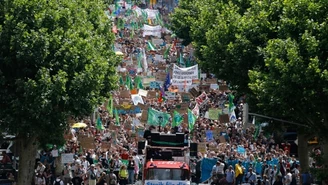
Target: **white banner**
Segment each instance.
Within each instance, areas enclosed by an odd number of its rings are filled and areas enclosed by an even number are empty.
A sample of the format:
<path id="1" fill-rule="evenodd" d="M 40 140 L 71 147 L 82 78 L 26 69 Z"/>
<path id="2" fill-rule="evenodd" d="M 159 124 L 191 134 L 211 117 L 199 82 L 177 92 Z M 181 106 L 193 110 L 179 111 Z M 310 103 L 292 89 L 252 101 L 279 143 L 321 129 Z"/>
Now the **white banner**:
<path id="1" fill-rule="evenodd" d="M 148 36 L 150 36 L 161 37 L 162 29 L 162 27 L 160 26 L 151 26 L 144 24 L 143 29 L 143 37 Z"/>
<path id="2" fill-rule="evenodd" d="M 175 64 L 173 68 L 172 79 L 172 84 L 175 85 L 191 85 L 193 79 L 198 79 L 198 65 L 196 65 L 189 67 L 185 68 L 181 68 L 176 65 Z"/>
<path id="3" fill-rule="evenodd" d="M 136 11 L 138 17 L 141 16 L 142 16 L 142 12 L 143 10 L 146 14 L 147 12 L 147 18 L 152 19 L 156 19 L 156 15 L 160 13 L 158 12 L 160 11 L 151 9 L 146 8 L 148 9 L 144 9 L 142 10 L 141 8 L 137 7 L 133 9 Z"/>
<path id="4" fill-rule="evenodd" d="M 145 185 L 190 185 L 190 181 L 186 181 L 170 180 L 145 180 Z"/>

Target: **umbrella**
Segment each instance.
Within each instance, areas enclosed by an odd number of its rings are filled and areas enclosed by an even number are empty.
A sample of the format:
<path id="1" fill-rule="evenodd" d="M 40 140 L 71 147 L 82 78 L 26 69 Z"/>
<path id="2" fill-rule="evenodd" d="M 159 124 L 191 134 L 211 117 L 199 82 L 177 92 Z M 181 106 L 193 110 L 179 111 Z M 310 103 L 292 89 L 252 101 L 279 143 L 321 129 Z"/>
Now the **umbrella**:
<path id="1" fill-rule="evenodd" d="M 87 127 L 87 124 L 83 123 L 76 123 L 71 127 L 74 128 L 83 128 Z"/>
<path id="2" fill-rule="evenodd" d="M 118 55 L 125 55 L 120 51 L 116 51 L 115 54 Z"/>

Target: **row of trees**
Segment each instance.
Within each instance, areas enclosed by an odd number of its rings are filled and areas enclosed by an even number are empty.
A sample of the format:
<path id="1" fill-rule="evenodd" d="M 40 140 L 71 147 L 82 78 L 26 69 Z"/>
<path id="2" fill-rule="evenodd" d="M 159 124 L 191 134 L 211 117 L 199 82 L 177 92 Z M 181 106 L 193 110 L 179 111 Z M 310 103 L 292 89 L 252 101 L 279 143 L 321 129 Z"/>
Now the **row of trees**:
<path id="1" fill-rule="evenodd" d="M 48 143 L 59 144 L 63 141 L 63 132 L 67 127 L 67 119 L 71 116 L 80 117 L 90 114 L 94 107 L 108 97 L 110 90 L 116 87 L 117 82 L 116 67 L 119 62 L 111 48 L 115 37 L 111 32 L 111 23 L 104 13 L 105 7 L 102 1 L 94 0 L 2 0 L 0 4 L 0 116 L 0 131 L 15 135 L 20 155 L 18 184 L 23 185 L 31 184 L 34 171 L 35 156 L 39 145 Z"/>
<path id="2" fill-rule="evenodd" d="M 172 29 L 180 38 L 184 39 L 184 44 L 192 43 L 197 50 L 196 54 L 203 69 L 216 74 L 219 78 L 227 80 L 234 90 L 247 93 L 251 99 L 255 100 L 252 109 L 269 116 L 277 117 L 300 123 L 305 126 L 298 128 L 299 134 L 299 153 L 303 171 L 308 169 L 308 160 L 306 140 L 309 136 L 318 135 L 323 140 L 324 146 L 327 146 L 328 118 L 326 106 L 328 102 L 328 24 L 328 1 L 322 0 L 265 0 L 261 1 L 255 0 L 180 0 L 179 6 L 171 16 Z M 328 147 L 324 151 L 326 165 L 328 165 Z"/>

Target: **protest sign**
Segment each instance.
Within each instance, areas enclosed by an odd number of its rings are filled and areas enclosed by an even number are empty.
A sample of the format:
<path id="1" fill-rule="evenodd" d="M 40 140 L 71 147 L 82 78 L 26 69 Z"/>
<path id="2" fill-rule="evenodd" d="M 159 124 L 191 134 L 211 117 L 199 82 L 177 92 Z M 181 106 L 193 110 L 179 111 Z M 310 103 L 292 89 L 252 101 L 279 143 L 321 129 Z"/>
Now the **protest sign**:
<path id="1" fill-rule="evenodd" d="M 219 121 L 220 119 L 220 123 L 229 123 L 230 122 L 229 117 L 229 115 L 227 114 L 222 114 L 221 116 L 220 114 Z"/>
<path id="2" fill-rule="evenodd" d="M 215 145 L 211 145 L 213 144 L 209 145 L 209 149 L 210 151 L 214 151 L 217 152 L 218 150 L 217 146 Z"/>
<path id="3" fill-rule="evenodd" d="M 161 37 L 162 27 L 158 25 L 159 26 L 152 26 L 144 24 L 143 29 L 142 27 L 143 31 L 143 37 L 148 36 L 150 36 Z"/>
<path id="4" fill-rule="evenodd" d="M 138 105 L 140 102 L 140 104 L 144 104 L 144 102 L 141 96 L 139 95 L 131 95 L 131 98 L 134 104 L 134 105 Z"/>
<path id="5" fill-rule="evenodd" d="M 130 98 L 130 91 L 128 90 L 122 90 L 124 91 L 120 91 L 120 97 L 123 98 Z"/>
<path id="6" fill-rule="evenodd" d="M 142 128 L 138 128 L 137 130 L 137 134 L 139 138 L 143 138 L 144 134 L 144 129 Z"/>
<path id="7" fill-rule="evenodd" d="M 219 118 L 219 115 L 221 111 L 220 109 L 214 108 L 210 108 L 208 112 L 209 115 L 209 119 L 216 120 L 220 119 Z"/>
<path id="8" fill-rule="evenodd" d="M 217 84 L 210 84 L 210 89 L 211 89 L 215 90 L 219 88 L 219 85 Z"/>
<path id="9" fill-rule="evenodd" d="M 148 91 L 147 90 L 139 89 L 138 93 L 140 96 L 147 97 Z"/>
<path id="10" fill-rule="evenodd" d="M 141 108 L 137 106 L 133 105 L 122 104 L 120 105 L 115 105 L 115 109 L 116 108 L 119 115 L 124 114 L 134 114 L 141 113 Z"/>
<path id="11" fill-rule="evenodd" d="M 155 75 L 156 81 L 165 81 L 167 74 L 168 73 L 162 72 L 157 72 Z"/>
<path id="12" fill-rule="evenodd" d="M 225 91 L 229 90 L 228 86 L 226 85 L 220 85 L 219 88 L 220 91 Z"/>
<path id="13" fill-rule="evenodd" d="M 111 148 L 111 143 L 107 142 L 102 142 L 101 144 L 101 148 L 105 150 L 107 150 Z"/>
<path id="14" fill-rule="evenodd" d="M 199 91 L 202 92 L 209 92 L 210 90 L 210 85 L 208 84 L 204 84 L 206 85 L 199 85 Z"/>
<path id="15" fill-rule="evenodd" d="M 149 105 L 138 103 L 138 105 L 137 106 L 141 108 L 139 109 L 143 110 L 141 111 L 148 110 L 149 106 Z"/>
<path id="16" fill-rule="evenodd" d="M 83 148 L 88 149 L 93 149 L 94 147 L 94 138 L 81 135 L 78 136 L 80 144 Z"/>
<path id="17" fill-rule="evenodd" d="M 160 55 L 156 54 L 155 57 L 155 61 L 164 61 L 163 55 Z M 162 66 L 165 67 L 167 66 Z"/>
<path id="18" fill-rule="evenodd" d="M 207 74 L 205 73 L 201 73 L 200 76 L 200 78 L 205 80 L 207 76 Z"/>
<path id="19" fill-rule="evenodd" d="M 173 92 L 166 91 L 165 94 L 166 99 L 169 100 L 174 100 L 176 98 L 176 94 L 177 93 Z"/>
<path id="20" fill-rule="evenodd" d="M 218 79 L 216 78 L 210 78 L 212 79 L 208 79 L 205 81 L 209 84 L 217 84 L 218 83 Z"/>
<path id="21" fill-rule="evenodd" d="M 192 83 L 192 79 L 198 79 L 198 65 L 196 65 L 189 67 L 185 68 L 181 68 L 174 64 L 172 78 L 172 84 L 175 85 L 191 85 Z"/>
<path id="22" fill-rule="evenodd" d="M 198 143 L 197 147 L 198 151 L 198 152 L 202 153 L 206 153 L 206 143 L 202 142 L 203 143 Z"/>
<path id="23" fill-rule="evenodd" d="M 195 89 L 197 88 L 193 88 L 189 90 L 190 94 L 194 97 L 195 97 L 199 96 L 199 92 Z"/>
<path id="24" fill-rule="evenodd" d="M 183 93 L 179 93 L 181 94 L 181 98 L 183 102 L 190 102 L 191 96 L 191 94 L 190 93 L 186 93 L 182 92 Z"/>
<path id="25" fill-rule="evenodd" d="M 160 89 L 162 84 L 163 84 L 163 82 L 157 81 L 152 81 L 154 82 L 150 82 L 149 87 L 152 89 Z"/>
<path id="26" fill-rule="evenodd" d="M 148 118 L 148 112 L 149 111 L 146 110 L 142 111 L 141 121 L 144 122 L 146 122 Z"/>
<path id="27" fill-rule="evenodd" d="M 148 93 L 147 98 L 152 99 L 152 98 L 156 98 L 157 96 L 156 91 L 148 91 Z"/>
<path id="28" fill-rule="evenodd" d="M 155 81 L 157 80 L 153 77 L 146 77 L 142 79 L 142 82 L 144 86 L 149 86 L 150 82 Z"/>
<path id="29" fill-rule="evenodd" d="M 162 45 L 164 41 L 162 40 L 164 39 L 160 39 L 152 38 L 152 43 L 155 45 Z"/>
<path id="30" fill-rule="evenodd" d="M 213 140 L 214 138 L 213 139 L 213 134 L 212 130 L 207 130 L 206 133 L 206 141 L 209 142 Z"/>
<path id="31" fill-rule="evenodd" d="M 73 163 L 74 161 L 74 154 L 72 153 L 65 153 L 61 154 L 61 162 L 62 164 Z"/>

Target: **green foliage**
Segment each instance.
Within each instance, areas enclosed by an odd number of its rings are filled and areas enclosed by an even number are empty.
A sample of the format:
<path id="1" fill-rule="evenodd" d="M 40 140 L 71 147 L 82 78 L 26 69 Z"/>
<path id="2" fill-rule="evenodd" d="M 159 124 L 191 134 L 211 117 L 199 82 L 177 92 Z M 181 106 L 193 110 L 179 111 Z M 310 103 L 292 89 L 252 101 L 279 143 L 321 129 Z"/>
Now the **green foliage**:
<path id="1" fill-rule="evenodd" d="M 180 20 L 178 24 L 173 24 L 172 30 L 180 37 L 191 40 L 196 49 L 196 53 L 202 67 L 215 74 L 220 78 L 227 80 L 232 88 L 240 92 L 249 93 L 248 97 L 253 98 L 258 106 L 260 112 L 271 116 L 275 116 L 302 123 L 321 131 L 328 131 L 328 120 L 324 105 L 328 102 L 328 81 L 327 59 L 328 55 L 327 30 L 327 9 L 328 1 L 321 0 L 317 1 L 311 0 L 293 0 L 289 1 L 279 0 L 267 1 L 245 0 L 220 1 L 208 0 L 193 0 L 191 5 L 187 5 L 189 0 L 181 0 L 179 9 L 171 16 L 173 20 Z M 197 12 L 196 16 L 190 13 Z M 186 30 L 183 34 L 178 34 Z"/>
<path id="2" fill-rule="evenodd" d="M 105 5 L 100 1 L 64 0 L 5 0 L 0 2 L 0 96 L 0 116 L 1 122 L 0 127 L 9 133 L 24 137 L 33 135 L 38 137 L 40 142 L 48 142 L 50 138 L 59 142 L 64 130 L 67 126 L 67 116 L 79 116 L 88 115 L 96 105 L 106 97 L 111 89 L 116 88 L 117 79 L 115 66 L 119 63 L 111 49 L 114 37 L 111 32 L 111 24 L 104 14 Z"/>
<path id="3" fill-rule="evenodd" d="M 326 16 L 327 5 L 327 1 L 320 1 L 316 2 L 309 0 L 295 1 L 283 1 L 280 3 L 283 8 L 279 18 L 277 33 L 277 38 L 268 40 L 266 46 L 259 50 L 264 59 L 265 65 L 265 70 L 254 69 L 250 71 L 249 75 L 251 80 L 250 87 L 256 95 L 261 104 L 258 105 L 263 109 L 279 108 L 280 110 L 276 112 L 295 121 L 308 125 L 312 128 L 311 133 L 322 134 L 322 137 L 327 137 L 326 133 L 328 129 L 328 125 L 327 114 L 325 110 L 325 106 L 328 102 L 328 94 L 327 87 L 328 83 L 327 62 L 327 14 Z"/>

